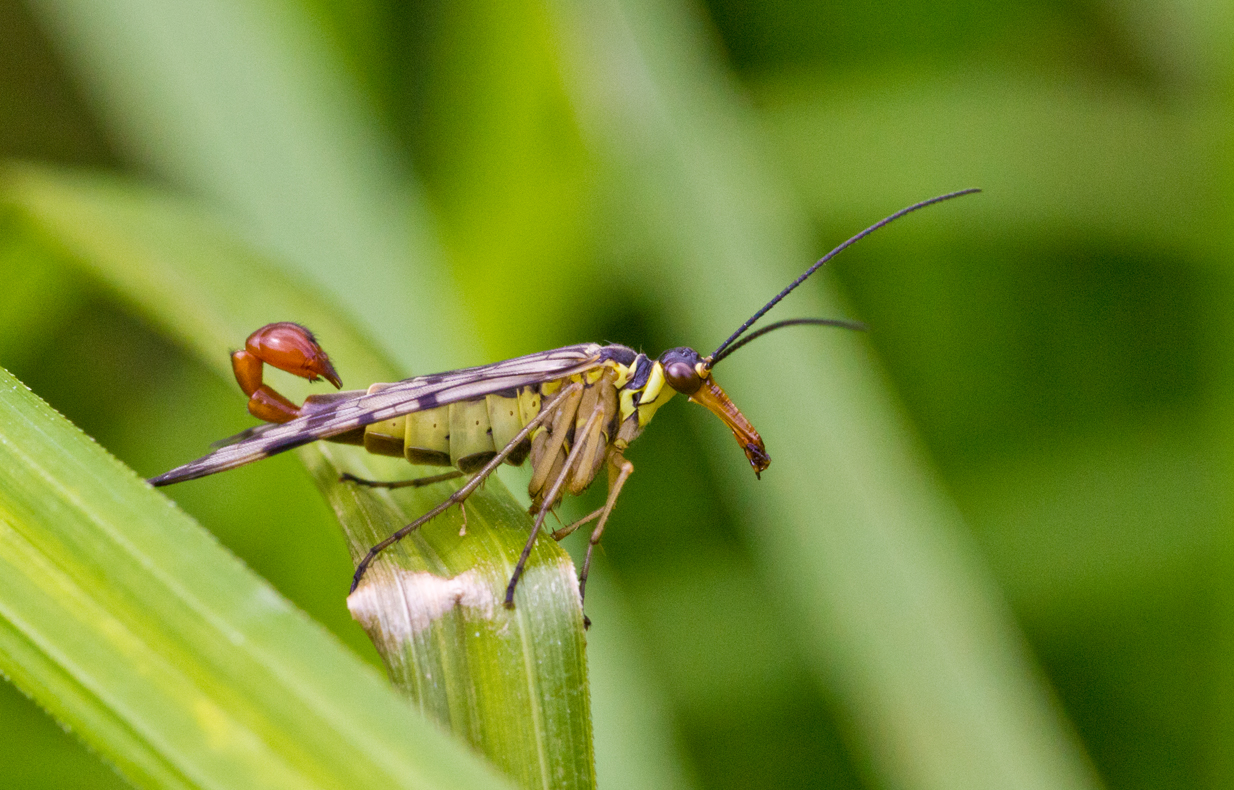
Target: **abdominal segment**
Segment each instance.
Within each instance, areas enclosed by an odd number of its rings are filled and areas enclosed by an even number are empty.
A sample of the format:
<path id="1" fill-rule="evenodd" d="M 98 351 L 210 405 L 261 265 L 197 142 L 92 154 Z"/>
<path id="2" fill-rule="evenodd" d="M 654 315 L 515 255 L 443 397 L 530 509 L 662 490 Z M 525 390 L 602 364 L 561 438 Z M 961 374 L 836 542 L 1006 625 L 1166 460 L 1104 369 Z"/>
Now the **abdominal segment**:
<path id="1" fill-rule="evenodd" d="M 540 412 L 541 398 L 538 387 L 528 386 L 517 390 L 492 394 L 474 400 L 458 402 L 371 424 L 365 429 L 364 446 L 371 453 L 405 458 L 409 463 L 421 465 L 452 466 L 467 474 L 478 471 L 512 440 L 523 427 Z M 523 441 L 506 459 L 506 464 L 522 465 L 530 450 L 530 441 Z M 370 393 L 388 386 L 377 384 L 370 388 Z"/>

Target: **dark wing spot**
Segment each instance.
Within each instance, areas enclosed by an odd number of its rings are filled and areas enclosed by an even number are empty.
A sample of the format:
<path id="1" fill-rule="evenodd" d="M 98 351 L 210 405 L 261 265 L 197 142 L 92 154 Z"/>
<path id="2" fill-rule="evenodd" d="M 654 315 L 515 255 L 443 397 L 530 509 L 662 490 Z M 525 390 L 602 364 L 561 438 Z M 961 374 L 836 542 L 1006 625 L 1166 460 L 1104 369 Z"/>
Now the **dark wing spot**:
<path id="1" fill-rule="evenodd" d="M 317 440 L 318 437 L 309 435 L 290 437 L 272 444 L 262 450 L 267 456 L 305 445 Z"/>

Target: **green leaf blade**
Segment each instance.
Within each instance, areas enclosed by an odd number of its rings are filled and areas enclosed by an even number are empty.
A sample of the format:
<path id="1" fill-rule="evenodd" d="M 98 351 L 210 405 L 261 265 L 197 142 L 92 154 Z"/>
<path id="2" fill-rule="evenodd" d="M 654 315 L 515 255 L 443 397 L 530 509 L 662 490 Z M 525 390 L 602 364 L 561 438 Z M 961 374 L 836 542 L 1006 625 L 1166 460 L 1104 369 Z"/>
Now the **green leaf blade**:
<path id="1" fill-rule="evenodd" d="M 582 617 L 573 561 L 545 535 L 536 542 L 516 591 L 514 610 L 503 607 L 506 586 L 532 526 L 531 520 L 494 478 L 466 500 L 466 530 L 460 510 L 452 509 L 388 549 L 348 600 L 348 607 L 378 648 L 396 685 L 411 695 L 421 709 L 462 736 L 525 787 L 593 787 L 595 782 Z M 336 464 L 309 462 L 315 478 L 338 513 L 355 561 L 397 526 L 411 521 L 450 494 L 454 485 L 439 484 L 410 493 L 339 484 Z M 356 458 L 346 467 L 353 472 L 358 461 L 366 463 L 361 474 L 388 480 L 408 476 L 406 465 Z M 328 460 L 334 447 L 321 456 Z"/>

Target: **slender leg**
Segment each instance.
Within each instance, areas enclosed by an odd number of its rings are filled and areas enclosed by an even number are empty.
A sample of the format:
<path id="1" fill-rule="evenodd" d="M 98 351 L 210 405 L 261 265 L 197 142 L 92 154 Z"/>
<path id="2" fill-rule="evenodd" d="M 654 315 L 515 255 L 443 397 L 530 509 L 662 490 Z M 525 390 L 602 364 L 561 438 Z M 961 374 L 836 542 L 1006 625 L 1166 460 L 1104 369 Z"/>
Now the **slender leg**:
<path id="1" fill-rule="evenodd" d="M 464 473 L 456 469 L 442 474 L 408 480 L 394 481 L 379 481 L 361 478 L 346 472 L 340 475 L 340 481 L 354 483 L 365 487 L 396 489 L 406 487 L 412 487 L 417 488 L 462 477 Z"/>
<path id="2" fill-rule="evenodd" d="M 553 532 L 551 536 L 556 541 L 560 541 L 575 531 L 582 526 L 598 518 L 606 509 L 602 506 L 591 513 L 576 521 Z"/>
<path id="3" fill-rule="evenodd" d="M 543 500 L 533 525 L 533 529 L 517 563 L 508 585 L 504 604 L 508 608 L 513 608 L 514 604 L 513 599 L 515 588 L 524 570 L 526 562 L 546 516 L 553 506 L 570 472 L 581 456 L 586 443 L 576 443 L 571 449 L 547 496 Z M 581 433 L 586 434 L 600 418 L 602 411 L 597 409 L 592 412 Z"/>
<path id="4" fill-rule="evenodd" d="M 580 597 L 585 599 L 585 588 L 594 549 L 601 539 L 605 525 L 619 495 L 626 481 L 633 472 L 633 464 L 624 458 L 619 451 L 614 450 L 609 461 L 610 486 L 607 501 L 599 517 L 599 522 L 591 535 L 582 570 L 580 574 Z"/>
<path id="5" fill-rule="evenodd" d="M 533 467 L 528 489 L 533 498 L 533 502 L 541 501 L 534 498 L 544 491 L 554 463 L 565 443 L 568 432 L 568 425 L 576 420 L 578 405 L 582 398 L 582 390 L 581 385 L 575 395 L 565 402 L 554 418 L 546 435 L 542 435 L 536 438 L 545 442 L 537 451 L 534 439 L 532 454 L 549 460 Z"/>
<path id="6" fill-rule="evenodd" d="M 369 566 L 381 551 L 403 538 L 450 507 L 465 500 L 505 459 L 509 454 L 541 424 L 546 421 L 563 399 L 581 389 L 583 385 L 576 383 L 565 388 L 548 404 L 491 460 L 464 485 L 444 501 L 422 516 L 394 533 L 371 548 L 357 565 L 350 592 L 355 591 Z"/>

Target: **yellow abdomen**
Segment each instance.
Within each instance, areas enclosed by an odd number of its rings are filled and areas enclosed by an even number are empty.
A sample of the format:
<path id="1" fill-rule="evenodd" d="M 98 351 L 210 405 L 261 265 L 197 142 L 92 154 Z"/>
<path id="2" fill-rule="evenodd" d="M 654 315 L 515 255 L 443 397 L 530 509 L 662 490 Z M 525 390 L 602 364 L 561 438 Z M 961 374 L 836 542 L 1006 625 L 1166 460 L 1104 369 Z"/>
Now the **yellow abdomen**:
<path id="1" fill-rule="evenodd" d="M 376 454 L 404 457 L 410 463 L 420 465 L 453 466 L 467 474 L 480 469 L 514 438 L 540 411 L 541 399 L 539 388 L 529 386 L 513 391 L 488 395 L 484 398 L 454 403 L 371 424 L 365 430 L 364 445 L 367 450 Z M 520 465 L 526 459 L 531 443 L 525 442 L 505 460 L 511 465 Z M 370 393 L 391 385 L 376 384 L 369 388 Z"/>

